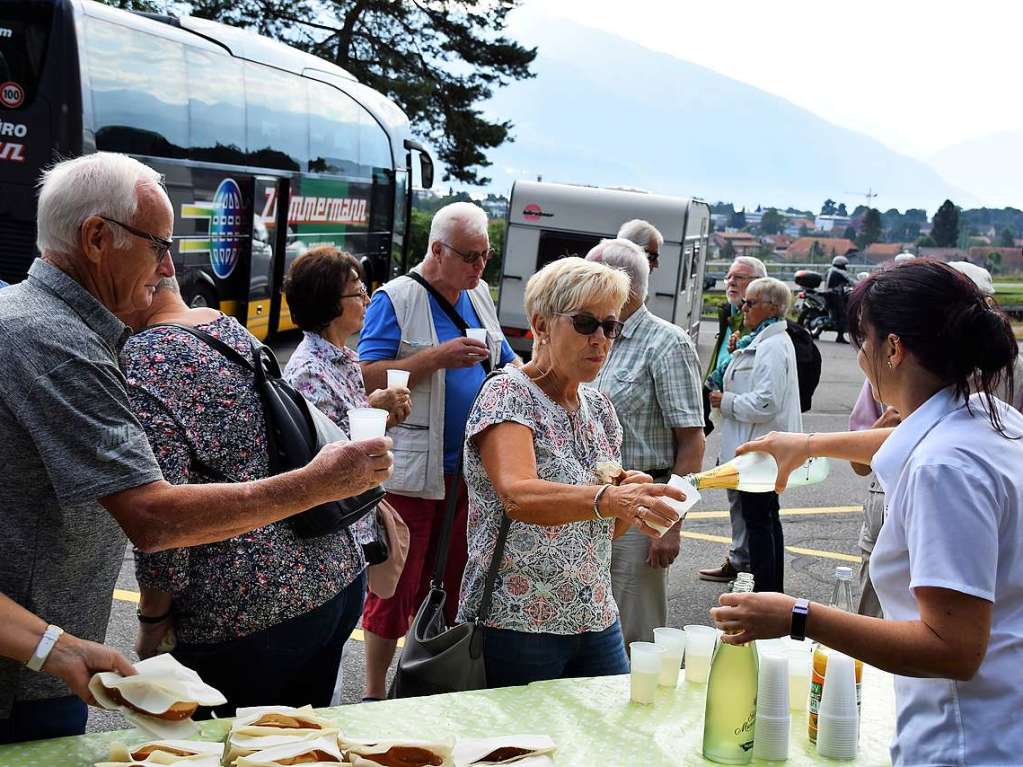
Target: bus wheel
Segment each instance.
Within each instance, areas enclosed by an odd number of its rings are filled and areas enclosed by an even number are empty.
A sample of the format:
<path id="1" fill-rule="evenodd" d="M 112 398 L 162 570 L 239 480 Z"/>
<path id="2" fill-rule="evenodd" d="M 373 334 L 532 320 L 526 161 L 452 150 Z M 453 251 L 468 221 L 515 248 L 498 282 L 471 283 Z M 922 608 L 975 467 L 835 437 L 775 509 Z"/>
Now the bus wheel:
<path id="1" fill-rule="evenodd" d="M 182 291 L 184 300 L 190 308 L 219 308 L 219 302 L 214 290 L 204 283 L 196 282 L 186 288 Z"/>

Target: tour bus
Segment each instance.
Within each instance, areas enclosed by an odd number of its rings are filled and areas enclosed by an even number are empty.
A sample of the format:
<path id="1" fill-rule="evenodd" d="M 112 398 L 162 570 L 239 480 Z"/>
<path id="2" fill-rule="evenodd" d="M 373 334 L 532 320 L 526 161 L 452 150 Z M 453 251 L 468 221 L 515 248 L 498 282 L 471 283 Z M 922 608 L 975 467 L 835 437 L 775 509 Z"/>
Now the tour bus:
<path id="1" fill-rule="evenodd" d="M 621 225 L 630 219 L 643 219 L 654 225 L 664 237 L 657 268 L 650 273 L 647 307 L 654 314 L 685 329 L 697 341 L 703 301 L 703 283 L 710 224 L 710 207 L 701 200 L 657 195 L 641 192 L 542 182 L 517 181 L 513 185 L 509 201 L 499 300 L 499 317 L 506 337 L 517 352 L 528 355 L 533 344 L 524 310 L 525 285 L 531 275 L 554 260 L 571 255 L 583 256 L 602 239 L 615 237 Z"/>
<path id="2" fill-rule="evenodd" d="M 132 13 L 87 0 L 6 0 L 0 4 L 0 278 L 12 282 L 23 279 L 35 254 L 36 185 L 42 169 L 56 160 L 101 150 L 128 153 L 163 173 L 175 215 L 173 256 L 184 298 L 192 306 L 215 306 L 241 319 L 260 339 L 293 326 L 280 288 L 289 263 L 313 244 L 330 242 L 359 257 L 371 286 L 406 270 L 414 155 L 419 159 L 419 180 L 424 187 L 432 186 L 433 164 L 424 148 L 411 139 L 408 118 L 394 103 L 331 63 L 251 32 L 201 19 Z"/>

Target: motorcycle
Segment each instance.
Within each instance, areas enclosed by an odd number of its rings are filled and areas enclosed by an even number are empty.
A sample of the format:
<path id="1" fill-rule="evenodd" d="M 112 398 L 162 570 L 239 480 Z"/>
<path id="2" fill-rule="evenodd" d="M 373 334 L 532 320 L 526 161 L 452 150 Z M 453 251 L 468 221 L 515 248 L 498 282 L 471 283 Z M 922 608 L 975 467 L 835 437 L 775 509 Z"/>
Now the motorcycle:
<path id="1" fill-rule="evenodd" d="M 794 307 L 797 317 L 797 323 L 806 328 L 814 339 L 818 339 L 823 331 L 839 331 L 834 322 L 830 302 L 836 300 L 847 301 L 851 289 L 830 290 L 820 287 L 823 278 L 819 273 L 808 270 L 799 270 L 794 276 L 794 282 L 802 289 L 797 295 Z"/>

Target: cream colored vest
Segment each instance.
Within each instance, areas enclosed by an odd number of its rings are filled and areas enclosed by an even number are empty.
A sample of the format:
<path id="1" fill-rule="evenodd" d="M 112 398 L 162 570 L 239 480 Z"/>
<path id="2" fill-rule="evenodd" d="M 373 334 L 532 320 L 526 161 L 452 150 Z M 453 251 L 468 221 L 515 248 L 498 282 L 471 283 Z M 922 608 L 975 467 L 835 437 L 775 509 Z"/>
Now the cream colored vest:
<path id="1" fill-rule="evenodd" d="M 413 497 L 440 499 L 445 496 L 444 473 L 445 374 L 443 369 L 437 371 L 429 378 L 419 382 L 412 390 L 413 408 L 405 422 L 389 430 L 388 435 L 393 439 L 394 473 L 384 487 L 390 492 Z M 400 276 L 382 286 L 393 305 L 401 335 L 397 359 L 402 359 L 438 345 L 438 339 L 430 307 L 429 294 L 425 288 L 408 276 Z M 488 335 L 492 369 L 496 369 L 500 362 L 503 335 L 488 284 L 482 280 L 477 287 L 469 292 L 469 298 Z"/>

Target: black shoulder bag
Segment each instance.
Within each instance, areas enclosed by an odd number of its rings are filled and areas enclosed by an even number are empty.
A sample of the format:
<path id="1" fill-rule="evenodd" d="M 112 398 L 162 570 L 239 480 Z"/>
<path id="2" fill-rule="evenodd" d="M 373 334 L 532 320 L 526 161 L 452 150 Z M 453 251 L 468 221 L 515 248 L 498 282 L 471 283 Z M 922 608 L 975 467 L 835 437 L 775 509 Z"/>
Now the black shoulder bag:
<path id="1" fill-rule="evenodd" d="M 408 276 L 424 287 L 435 300 L 459 330 L 463 336 L 467 336 L 468 324 L 451 303 L 424 278 L 418 272 L 408 272 Z M 489 355 L 489 347 L 488 350 L 488 357 L 481 361 L 485 371 L 489 375 L 492 371 L 491 359 Z"/>
<path id="2" fill-rule="evenodd" d="M 173 323 L 161 323 L 149 327 L 171 327 L 187 333 L 203 342 L 229 360 L 253 374 L 255 387 L 262 403 L 267 426 L 270 472 L 274 475 L 305 467 L 320 450 L 310 405 L 303 396 L 282 378 L 279 363 L 271 349 L 250 337 L 254 363 L 227 343 L 194 327 Z M 356 496 L 319 505 L 288 518 L 296 535 L 301 538 L 321 537 L 350 526 L 372 511 L 385 494 L 384 488 L 378 486 Z M 202 472 L 215 479 L 227 477 L 193 457 L 193 462 Z"/>
<path id="3" fill-rule="evenodd" d="M 447 626 L 443 608 L 447 598 L 443 580 L 451 534 L 459 497 L 462 473 L 462 456 L 460 452 L 457 467 L 447 492 L 445 516 L 439 539 L 429 592 L 417 612 L 406 637 L 389 695 L 393 698 L 412 697 L 487 688 L 483 654 L 484 630 L 482 624 L 489 616 L 496 577 L 502 558 L 511 519 L 503 512 L 492 561 L 487 573 L 479 609 L 474 620 L 451 627 Z M 488 375 L 485 382 L 503 373 L 498 371 Z"/>

